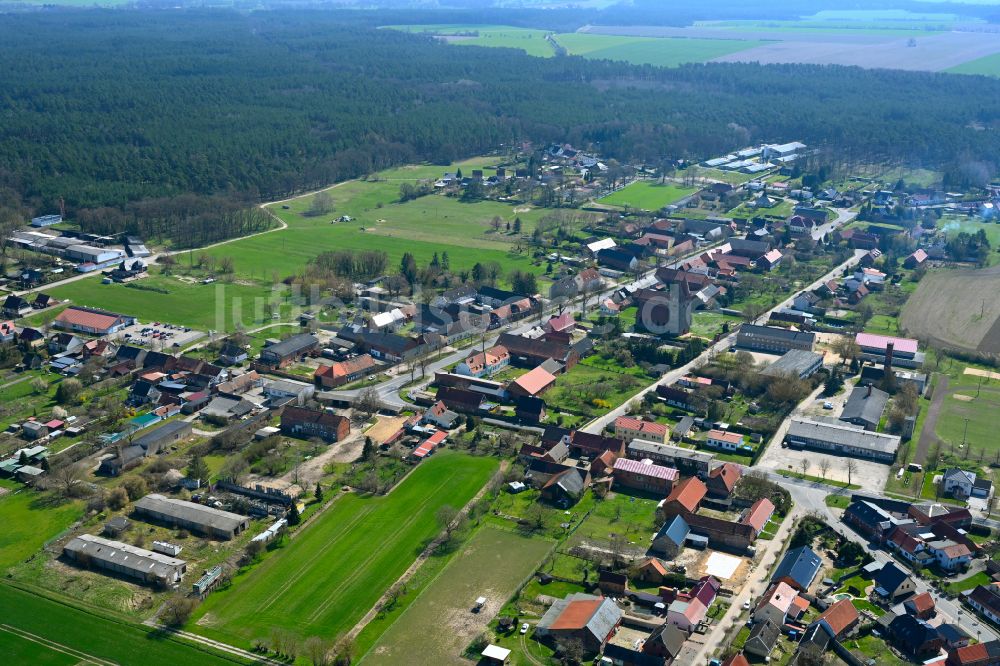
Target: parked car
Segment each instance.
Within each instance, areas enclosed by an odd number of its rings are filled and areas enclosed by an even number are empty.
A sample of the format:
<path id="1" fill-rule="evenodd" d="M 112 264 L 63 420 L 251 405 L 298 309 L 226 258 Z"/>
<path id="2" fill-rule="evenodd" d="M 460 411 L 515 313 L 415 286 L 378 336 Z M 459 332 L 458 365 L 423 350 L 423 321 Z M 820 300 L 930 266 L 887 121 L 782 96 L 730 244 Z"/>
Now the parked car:
<path id="1" fill-rule="evenodd" d="M 529 628 L 529 624 L 527 623 L 522 623 L 520 630 L 520 634 L 524 635 L 528 632 Z"/>

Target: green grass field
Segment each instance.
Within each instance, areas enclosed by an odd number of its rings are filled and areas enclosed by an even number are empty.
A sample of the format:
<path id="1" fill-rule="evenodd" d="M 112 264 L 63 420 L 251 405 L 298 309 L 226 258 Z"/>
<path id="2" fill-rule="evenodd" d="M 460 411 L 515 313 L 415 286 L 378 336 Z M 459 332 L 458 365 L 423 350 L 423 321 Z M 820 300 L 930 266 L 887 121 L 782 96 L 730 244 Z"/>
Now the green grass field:
<path id="1" fill-rule="evenodd" d="M 71 525 L 83 515 L 83 507 L 81 502 L 57 502 L 48 494 L 43 494 L 11 481 L 1 481 L 0 489 L 9 491 L 0 497 L 0 523 L 5 527 L 0 533 L 0 569 L 6 569 L 34 555 L 46 541 L 57 535 Z"/>
<path id="2" fill-rule="evenodd" d="M 583 33 L 571 33 L 555 35 L 556 42 L 573 55 L 578 55 L 591 59 L 605 59 L 658 66 L 674 67 L 687 63 L 705 62 L 714 58 L 760 46 L 766 42 L 760 40 L 637 37 Z"/>
<path id="3" fill-rule="evenodd" d="M 1000 225 L 992 223 L 986 223 L 976 219 L 958 215 L 944 215 L 937 223 L 939 228 L 943 229 L 948 237 L 950 238 L 963 232 L 970 234 L 977 234 L 980 230 L 984 231 L 991 246 L 994 250 L 1000 247 Z"/>
<path id="4" fill-rule="evenodd" d="M 474 168 L 488 169 L 498 158 L 483 158 L 442 167 L 422 166 L 396 169 L 380 173 L 377 180 L 356 180 L 343 182 L 327 190 L 334 201 L 334 212 L 314 217 L 305 216 L 314 198 L 311 194 L 270 206 L 270 210 L 288 225 L 287 229 L 260 236 L 234 241 L 210 250 L 209 255 L 232 258 L 237 275 L 262 274 L 280 279 L 301 271 L 308 261 L 324 251 L 345 249 L 386 251 L 390 267 L 394 269 L 405 252 L 412 253 L 420 266 L 425 266 L 435 253 L 447 252 L 452 270 L 468 269 L 478 262 L 499 261 L 507 271 L 518 269 L 540 273 L 542 268 L 533 266 L 527 253 L 517 254 L 511 248 L 518 239 L 506 231 L 506 223 L 520 217 L 523 234 L 530 234 L 536 222 L 548 211 L 490 201 L 463 203 L 457 198 L 434 194 L 399 204 L 399 187 L 405 182 L 436 178 L 459 167 L 467 174 Z M 492 229 L 491 220 L 499 216 L 505 223 L 499 232 Z M 343 214 L 353 218 L 351 222 L 333 222 Z"/>
<path id="5" fill-rule="evenodd" d="M 288 293 L 287 287 L 278 284 L 278 295 L 268 287 L 258 285 L 218 282 L 206 285 L 184 281 L 174 276 L 164 276 L 155 268 L 151 275 L 136 284 L 163 290 L 169 293 L 132 288 L 118 284 L 103 284 L 96 277 L 80 280 L 48 291 L 57 299 L 70 299 L 74 304 L 97 307 L 138 317 L 143 322 L 164 321 L 201 330 L 232 330 L 237 320 L 246 327 L 271 321 L 272 304 L 282 300 L 280 295 Z M 255 271 L 258 279 L 263 278 L 265 263 L 254 266 L 244 265 L 246 271 Z"/>
<path id="6" fill-rule="evenodd" d="M 645 210 L 655 211 L 674 203 L 696 192 L 697 188 L 683 187 L 671 184 L 663 184 L 653 181 L 636 181 L 613 193 L 600 199 L 600 203 L 616 206 L 628 206 Z"/>
<path id="7" fill-rule="evenodd" d="M 448 663 L 458 661 L 462 651 L 478 632 L 474 620 L 480 620 L 485 624 L 507 601 L 524 579 L 530 575 L 554 546 L 554 542 L 540 538 L 531 538 L 491 527 L 483 527 L 384 634 L 362 661 L 366 665 L 397 664 L 406 662 L 408 656 L 418 654 L 425 663 Z M 469 612 L 473 600 L 484 595 L 488 600 L 486 609 L 478 616 Z"/>
<path id="8" fill-rule="evenodd" d="M 230 589 L 212 594 L 198 610 L 197 621 L 190 624 L 191 631 L 239 645 L 249 646 L 254 639 L 266 638 L 272 628 L 283 628 L 303 638 L 315 635 L 332 638 L 350 629 L 376 602 L 382 593 L 407 569 L 427 543 L 440 531 L 435 515 L 440 506 L 462 507 L 482 487 L 498 465 L 496 460 L 441 452 L 425 462 L 387 496 L 371 498 L 349 493 L 339 499 L 315 522 L 275 554 L 236 580 Z"/>
<path id="9" fill-rule="evenodd" d="M 995 77 L 1000 76 L 1000 53 L 987 56 L 966 62 L 946 70 L 944 70 L 950 73 L 983 75 Z"/>
<path id="10" fill-rule="evenodd" d="M 994 431 L 996 415 L 1000 409 L 1000 389 L 984 386 L 979 389 L 979 397 L 975 397 L 977 392 L 975 377 L 969 377 L 967 383 L 972 386 L 949 395 L 944 400 L 943 407 L 935 427 L 935 432 L 946 442 L 955 445 L 957 454 L 970 458 L 982 449 L 986 450 L 986 458 L 992 460 L 1000 443 L 996 440 Z M 970 449 L 965 452 L 957 450 L 963 441 L 963 436 Z M 969 426 L 966 432 L 966 419 Z"/>
<path id="11" fill-rule="evenodd" d="M 234 657 L 225 657 L 154 630 L 125 622 L 108 615 L 99 615 L 54 601 L 42 595 L 0 584 L 0 654 L 6 664 L 41 664 L 48 665 L 77 664 L 142 664 L 148 666 L 174 666 L 178 664 L 195 664 L 207 666 L 249 663 Z"/>

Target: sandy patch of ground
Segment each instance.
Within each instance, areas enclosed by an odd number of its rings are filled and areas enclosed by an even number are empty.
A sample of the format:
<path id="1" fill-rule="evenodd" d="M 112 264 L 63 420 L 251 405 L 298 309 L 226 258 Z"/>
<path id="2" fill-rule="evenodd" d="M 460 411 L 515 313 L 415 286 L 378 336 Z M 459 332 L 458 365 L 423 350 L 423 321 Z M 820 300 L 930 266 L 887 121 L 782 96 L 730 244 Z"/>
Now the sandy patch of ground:
<path id="1" fill-rule="evenodd" d="M 392 417 L 380 416 L 377 420 L 374 425 L 364 432 L 364 435 L 371 438 L 376 445 L 380 445 L 399 430 L 408 417 L 404 416 Z"/>
<path id="2" fill-rule="evenodd" d="M 963 374 L 984 377 L 996 380 L 1000 380 L 1000 373 L 974 368 L 967 367 L 963 370 Z"/>
<path id="3" fill-rule="evenodd" d="M 4 496 L 10 492 L 11 491 L 7 488 L 0 487 L 0 497 Z"/>
<path id="4" fill-rule="evenodd" d="M 974 400 L 974 397 L 958 393 L 955 393 L 951 395 L 955 400 L 966 402 L 970 402 Z"/>
<path id="5" fill-rule="evenodd" d="M 686 566 L 686 575 L 690 578 L 697 579 L 707 575 L 714 575 L 721 580 L 728 583 L 732 587 L 737 587 L 741 581 L 745 580 L 748 574 L 750 561 L 746 558 L 719 553 L 711 550 L 700 550 L 687 548 L 682 550 L 675 559 L 676 563 Z M 732 566 L 732 574 L 727 577 L 718 574 L 727 572 Z M 726 571 L 721 571 L 720 562 L 726 562 Z M 726 560 L 736 560 L 735 566 Z M 719 572 L 713 574 L 713 570 Z"/>
<path id="6" fill-rule="evenodd" d="M 717 552 L 711 554 L 705 564 L 706 572 L 710 575 L 720 579 L 731 579 L 742 562 L 741 558 L 736 557 Z"/>

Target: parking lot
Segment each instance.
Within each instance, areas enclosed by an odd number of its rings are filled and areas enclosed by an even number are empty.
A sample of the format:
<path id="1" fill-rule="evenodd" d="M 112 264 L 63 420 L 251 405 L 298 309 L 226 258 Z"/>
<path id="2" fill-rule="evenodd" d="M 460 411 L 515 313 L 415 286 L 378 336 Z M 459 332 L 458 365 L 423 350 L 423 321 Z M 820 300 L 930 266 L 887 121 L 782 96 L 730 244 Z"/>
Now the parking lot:
<path id="1" fill-rule="evenodd" d="M 204 336 L 205 332 L 163 322 L 153 322 L 149 323 L 137 323 L 116 333 L 114 338 L 121 343 L 158 350 L 159 349 L 178 349 L 186 347 Z"/>

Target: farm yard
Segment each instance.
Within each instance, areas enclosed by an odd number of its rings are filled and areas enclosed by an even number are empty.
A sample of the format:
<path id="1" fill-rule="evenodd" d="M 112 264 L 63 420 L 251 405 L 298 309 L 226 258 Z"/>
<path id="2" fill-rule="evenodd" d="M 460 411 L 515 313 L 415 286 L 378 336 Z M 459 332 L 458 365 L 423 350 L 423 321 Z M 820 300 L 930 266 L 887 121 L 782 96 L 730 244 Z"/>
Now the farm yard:
<path id="1" fill-rule="evenodd" d="M 637 181 L 599 200 L 602 204 L 640 209 L 652 211 L 657 211 L 695 193 L 698 188 L 688 187 L 683 187 L 672 184 L 661 184 L 654 181 Z"/>
<path id="2" fill-rule="evenodd" d="M 0 654 L 6 654 L 5 663 L 27 663 L 48 665 L 77 664 L 97 664 L 101 665 L 142 663 L 151 666 L 172 666 L 178 664 L 195 664 L 208 666 L 245 663 L 234 657 L 224 656 L 154 629 L 128 624 L 109 616 L 99 615 L 54 601 L 43 595 L 0 583 Z"/>
<path id="3" fill-rule="evenodd" d="M 497 468 L 497 461 L 442 451 L 422 464 L 386 496 L 372 498 L 348 493 L 334 500 L 333 504 L 295 539 L 247 573 L 237 576 L 231 588 L 211 595 L 197 612 L 197 620 L 189 624 L 193 632 L 247 647 L 255 640 L 266 638 L 273 627 L 288 630 L 303 639 L 312 635 L 337 636 L 351 628 L 376 602 L 384 591 L 400 577 L 439 530 L 435 513 L 445 504 L 459 509 L 471 499 Z"/>
<path id="4" fill-rule="evenodd" d="M 531 574 L 555 543 L 539 537 L 528 537 L 493 527 L 484 527 L 475 535 L 385 633 L 361 663 L 374 665 L 403 663 L 407 655 L 420 654 L 429 663 L 445 663 L 457 660 L 463 650 L 487 625 L 515 591 L 520 583 Z M 469 612 L 473 602 L 479 595 L 488 598 L 484 609 L 478 613 Z"/>
<path id="5" fill-rule="evenodd" d="M 928 341 L 937 346 L 958 350 L 991 354 L 1000 352 L 1000 300 L 988 297 L 1000 288 L 1000 266 L 977 270 L 950 270 L 929 272 L 922 280 L 902 311 L 899 328 L 908 336 Z"/>

